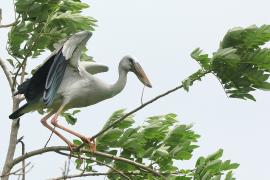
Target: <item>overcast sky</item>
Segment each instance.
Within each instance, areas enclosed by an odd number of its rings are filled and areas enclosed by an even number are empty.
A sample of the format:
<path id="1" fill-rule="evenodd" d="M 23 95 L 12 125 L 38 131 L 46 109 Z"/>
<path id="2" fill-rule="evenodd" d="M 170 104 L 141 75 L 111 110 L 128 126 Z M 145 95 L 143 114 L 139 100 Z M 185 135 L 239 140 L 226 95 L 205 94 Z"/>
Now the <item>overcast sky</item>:
<path id="1" fill-rule="evenodd" d="M 131 55 L 136 57 L 146 72 L 153 85 L 153 89 L 145 89 L 144 100 L 149 99 L 180 84 L 182 80 L 199 68 L 198 64 L 190 58 L 190 52 L 200 46 L 206 53 L 211 53 L 217 49 L 220 41 L 228 29 L 237 26 L 243 26 L 269 24 L 269 10 L 270 4 L 269 0 L 258 0 L 254 1 L 244 0 L 208 0 L 198 1 L 192 0 L 186 1 L 172 0 L 168 1 L 162 0 L 112 0 L 108 1 L 102 0 L 89 0 L 90 8 L 84 13 L 98 19 L 98 26 L 87 46 L 90 54 L 99 62 L 106 64 L 110 67 L 110 71 L 98 77 L 111 84 L 118 78 L 117 69 L 119 60 L 125 55 Z M 270 145 L 269 141 L 270 133 L 270 121 L 269 117 L 270 97 L 270 92 L 256 91 L 254 94 L 258 102 L 228 99 L 217 79 L 213 75 L 209 75 L 200 82 L 196 82 L 188 93 L 181 90 L 164 98 L 136 113 L 137 124 L 141 123 L 145 117 L 172 112 L 178 114 L 180 122 L 194 124 L 194 128 L 201 136 L 199 142 L 200 148 L 196 150 L 191 162 L 184 163 L 184 167 L 191 167 L 200 155 L 206 155 L 215 151 L 220 148 L 224 149 L 224 159 L 230 159 L 241 164 L 235 175 L 239 180 L 269 180 Z M 122 93 L 111 99 L 90 107 L 84 108 L 78 116 L 79 120 L 77 124 L 71 128 L 88 135 L 92 135 L 98 132 L 112 112 L 123 107 L 130 110 L 139 105 L 142 88 L 141 84 L 134 75 L 130 73 L 126 88 Z M 27 151 L 43 147 L 50 133 L 40 122 L 41 116 L 36 113 L 29 113 L 22 118 L 19 136 L 23 136 Z M 1 121 L 0 126 L 0 168 L 2 168 L 7 148 L 11 121 L 7 118 L 11 111 L 11 99 L 8 84 L 2 71 L 0 71 L 0 81 L 1 85 L 0 102 Z M 34 167 L 27 175 L 27 179 L 46 179 L 61 175 L 63 165 L 66 158 L 52 153 L 29 159 Z M 11 2 L 2 1 L 0 6 L 3 10 L 3 24 L 13 21 L 14 14 Z M 5 50 L 8 30 L 0 29 L 0 55 L 2 59 L 7 57 Z M 49 145 L 65 145 L 58 137 L 53 138 Z M 34 60 L 33 64 L 40 64 L 44 60 L 40 58 Z M 103 179 L 103 177 L 98 177 L 90 179 Z"/>

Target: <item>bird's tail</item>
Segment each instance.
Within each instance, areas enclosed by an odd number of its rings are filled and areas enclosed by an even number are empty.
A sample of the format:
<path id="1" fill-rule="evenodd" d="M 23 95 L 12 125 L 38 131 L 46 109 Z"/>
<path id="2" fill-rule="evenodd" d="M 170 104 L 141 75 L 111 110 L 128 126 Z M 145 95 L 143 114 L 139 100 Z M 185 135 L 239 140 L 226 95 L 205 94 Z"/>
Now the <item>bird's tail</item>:
<path id="1" fill-rule="evenodd" d="M 27 103 L 25 104 L 18 109 L 9 116 L 9 119 L 16 119 L 23 115 L 25 112 L 24 113 L 25 108 L 29 105 Z"/>

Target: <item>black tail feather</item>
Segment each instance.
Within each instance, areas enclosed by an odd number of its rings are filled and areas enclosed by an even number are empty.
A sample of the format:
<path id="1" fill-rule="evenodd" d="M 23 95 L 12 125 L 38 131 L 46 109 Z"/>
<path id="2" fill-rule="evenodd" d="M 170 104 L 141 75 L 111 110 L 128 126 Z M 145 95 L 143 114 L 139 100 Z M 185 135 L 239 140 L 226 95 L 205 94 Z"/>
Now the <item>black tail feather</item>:
<path id="1" fill-rule="evenodd" d="M 25 104 L 18 109 L 9 116 L 9 119 L 16 119 L 23 115 L 24 114 L 23 110 L 29 105 L 27 103 Z"/>

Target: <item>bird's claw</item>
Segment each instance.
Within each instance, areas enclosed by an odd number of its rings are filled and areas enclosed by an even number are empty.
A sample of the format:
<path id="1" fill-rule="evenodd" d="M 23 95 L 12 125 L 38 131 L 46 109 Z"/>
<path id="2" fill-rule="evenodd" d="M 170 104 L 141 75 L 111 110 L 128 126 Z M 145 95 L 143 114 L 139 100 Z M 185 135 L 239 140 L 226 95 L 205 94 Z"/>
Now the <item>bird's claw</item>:
<path id="1" fill-rule="evenodd" d="M 72 143 L 69 143 L 67 144 L 70 151 L 71 154 L 76 147 L 76 145 Z"/>
<path id="2" fill-rule="evenodd" d="M 88 144 L 91 151 L 94 152 L 96 151 L 96 146 L 95 139 L 93 139 L 90 137 L 81 137 L 81 139 L 84 143 Z"/>

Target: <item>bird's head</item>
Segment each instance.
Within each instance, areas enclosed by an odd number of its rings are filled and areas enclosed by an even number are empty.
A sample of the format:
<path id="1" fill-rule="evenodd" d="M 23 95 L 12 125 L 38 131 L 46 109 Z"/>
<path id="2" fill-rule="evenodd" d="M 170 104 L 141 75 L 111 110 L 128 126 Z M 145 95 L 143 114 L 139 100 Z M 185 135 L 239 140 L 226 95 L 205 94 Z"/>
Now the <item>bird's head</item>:
<path id="1" fill-rule="evenodd" d="M 124 70 L 124 71 L 129 72 L 129 71 L 133 72 L 144 85 L 151 88 L 152 86 L 147 76 L 142 68 L 139 63 L 134 60 L 134 58 L 129 56 L 125 56 L 125 58 L 124 56 L 120 62 L 119 67 L 120 68 Z"/>
<path id="2" fill-rule="evenodd" d="M 67 59 L 75 55 L 80 55 L 80 54 L 82 50 L 85 46 L 87 42 L 92 35 L 93 34 L 89 31 L 82 31 L 77 33 L 76 33 L 71 36 L 64 44 L 63 46 L 63 50 L 64 54 Z"/>

